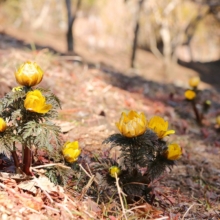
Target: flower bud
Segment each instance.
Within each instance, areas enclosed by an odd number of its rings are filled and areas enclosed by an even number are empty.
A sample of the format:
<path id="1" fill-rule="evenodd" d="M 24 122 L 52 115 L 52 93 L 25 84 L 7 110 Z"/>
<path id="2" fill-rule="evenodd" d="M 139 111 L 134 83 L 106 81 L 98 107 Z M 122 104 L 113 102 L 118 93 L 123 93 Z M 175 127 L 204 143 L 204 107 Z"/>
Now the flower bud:
<path id="1" fill-rule="evenodd" d="M 187 92 L 186 90 L 184 94 L 186 99 L 190 101 L 195 99 L 196 95 L 196 93 L 195 92 L 191 90 L 187 90 Z"/>
<path id="2" fill-rule="evenodd" d="M 170 160 L 176 160 L 180 158 L 182 154 L 182 152 L 181 148 L 178 144 L 174 143 L 169 145 L 167 150 L 165 154 L 167 159 Z"/>
<path id="3" fill-rule="evenodd" d="M 196 76 L 197 77 L 193 77 L 189 79 L 189 84 L 192 88 L 196 88 L 200 82 L 200 78 Z"/>
<path id="4" fill-rule="evenodd" d="M 147 120 L 144 114 L 142 113 L 138 113 L 135 111 L 130 111 L 127 115 L 124 111 L 122 114 L 120 120 L 116 124 L 117 127 L 121 133 L 123 135 L 127 137 L 134 137 L 138 136 L 142 134 L 146 131 L 147 127 Z"/>
<path id="5" fill-rule="evenodd" d="M 40 67 L 34 62 L 27 61 L 19 67 L 17 71 L 15 72 L 15 76 L 16 80 L 20 85 L 29 87 L 34 86 L 40 83 L 43 77 L 43 73 L 44 74 Z"/>
<path id="6" fill-rule="evenodd" d="M 121 169 L 120 168 L 116 166 L 113 166 L 109 168 L 109 173 L 111 177 L 115 178 L 116 176 L 117 173 L 117 176 L 119 176 L 121 172 Z"/>
<path id="7" fill-rule="evenodd" d="M 79 147 L 78 141 L 70 142 L 68 141 L 64 144 L 62 152 L 66 161 L 70 163 L 72 163 L 76 161 L 77 161 L 78 158 L 81 152 L 81 149 Z"/>
<path id="8" fill-rule="evenodd" d="M 42 113 L 43 114 L 48 112 L 52 107 L 52 105 L 46 104 L 46 100 L 44 96 L 42 94 L 40 90 L 35 90 L 33 91 L 29 91 L 26 95 L 26 99 L 24 101 L 24 106 L 26 109 L 26 110 L 38 113 Z"/>

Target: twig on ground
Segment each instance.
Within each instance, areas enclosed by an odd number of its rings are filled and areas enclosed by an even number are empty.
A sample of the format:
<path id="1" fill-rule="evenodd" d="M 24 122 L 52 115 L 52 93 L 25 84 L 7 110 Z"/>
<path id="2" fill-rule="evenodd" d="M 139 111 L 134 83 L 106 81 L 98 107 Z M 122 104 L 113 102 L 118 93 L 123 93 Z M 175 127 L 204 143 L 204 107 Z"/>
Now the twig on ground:
<path id="1" fill-rule="evenodd" d="M 46 205 L 43 205 L 43 207 L 51 210 L 55 212 L 60 213 L 60 210 L 54 208 Z"/>
<path id="2" fill-rule="evenodd" d="M 34 175 L 33 177 L 38 186 L 44 193 L 51 203 L 53 204 L 55 202 L 53 200 L 47 191 L 42 188 L 44 187 L 41 187 L 41 185 L 38 180 Z M 31 169 L 30 170 L 31 172 Z"/>
<path id="3" fill-rule="evenodd" d="M 70 167 L 63 165 L 65 164 L 59 163 L 54 163 L 50 164 L 40 165 L 32 168 L 37 169 L 38 169 L 46 167 L 57 166 L 67 169 L 72 169 Z"/>
<path id="4" fill-rule="evenodd" d="M 166 216 L 163 217 L 155 219 L 156 220 L 164 220 L 170 218 Z"/>
<path id="5" fill-rule="evenodd" d="M 65 209 L 72 219 L 73 219 L 73 216 L 71 212 L 66 206 L 62 204 L 56 203 L 56 206 L 61 207 L 64 209 Z"/>
<path id="6" fill-rule="evenodd" d="M 198 204 L 193 203 L 187 210 L 184 214 L 181 220 L 185 220 L 184 219 L 190 210 L 190 208 L 191 210 L 194 205 L 200 205 Z"/>

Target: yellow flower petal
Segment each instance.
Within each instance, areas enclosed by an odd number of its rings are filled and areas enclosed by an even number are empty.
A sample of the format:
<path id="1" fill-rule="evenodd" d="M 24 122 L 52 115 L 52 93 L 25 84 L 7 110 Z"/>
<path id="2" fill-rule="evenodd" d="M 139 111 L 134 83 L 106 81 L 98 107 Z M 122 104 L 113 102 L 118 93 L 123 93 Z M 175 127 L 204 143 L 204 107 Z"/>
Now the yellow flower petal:
<path id="1" fill-rule="evenodd" d="M 122 112 L 119 122 L 116 122 L 116 126 L 121 133 L 123 135 L 130 138 L 138 136 L 142 134 L 146 131 L 147 127 L 147 120 L 144 114 L 143 113 L 139 113 L 135 111 L 131 111 L 127 114 L 124 112 Z"/>
<path id="2" fill-rule="evenodd" d="M 170 130 L 166 131 L 164 136 L 171 135 L 169 134 L 174 134 L 175 132 L 175 130 Z"/>
<path id="3" fill-rule="evenodd" d="M 0 132 L 4 132 L 6 130 L 7 126 L 5 120 L 2 118 L 0 118 Z"/>

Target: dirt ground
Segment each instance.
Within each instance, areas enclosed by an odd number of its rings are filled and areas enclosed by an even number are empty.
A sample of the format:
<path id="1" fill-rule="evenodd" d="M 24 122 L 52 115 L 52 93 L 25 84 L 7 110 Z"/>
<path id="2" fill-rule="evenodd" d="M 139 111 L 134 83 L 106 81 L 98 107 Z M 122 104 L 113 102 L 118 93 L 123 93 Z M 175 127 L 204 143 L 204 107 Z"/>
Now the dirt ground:
<path id="1" fill-rule="evenodd" d="M 183 155 L 172 171 L 167 173 L 156 185 L 157 196 L 162 201 L 162 205 L 158 203 L 154 204 L 161 212 L 157 219 L 186 219 L 193 220 L 200 219 L 215 220 L 220 219 L 220 144 L 219 131 L 215 126 L 215 118 L 220 112 L 220 88 L 218 83 L 220 79 L 220 65 L 219 61 L 211 63 L 185 63 L 179 60 L 179 64 L 174 64 L 165 70 L 164 64 L 150 53 L 139 49 L 136 63 L 137 70 L 129 69 L 128 54 L 123 54 L 117 51 L 92 51 L 86 48 L 80 40 L 76 40 L 76 55 L 68 54 L 64 55 L 64 44 L 51 37 L 42 39 L 12 30 L 5 30 L 0 35 L 0 80 L 1 84 L 0 91 L 0 98 L 16 85 L 13 73 L 16 67 L 21 63 L 27 60 L 35 60 L 45 71 L 45 76 L 40 86 L 49 88 L 61 99 L 62 108 L 59 112 L 59 117 L 56 122 L 62 128 L 64 140 L 78 140 L 84 152 L 100 152 L 107 147 L 102 144 L 103 140 L 111 134 L 117 132 L 114 124 L 119 118 L 122 111 L 132 109 L 144 112 L 148 118 L 156 114 L 162 116 L 168 120 L 171 128 L 177 133 L 168 139 L 179 143 L 183 150 Z M 212 101 L 211 108 L 204 118 L 202 127 L 197 125 L 192 110 L 189 105 L 184 99 L 184 92 L 188 85 L 188 78 L 200 75 L 202 82 L 200 86 L 202 97 Z M 94 206 L 90 217 L 65 215 L 60 214 L 66 211 L 64 207 L 57 215 L 55 219 L 98 219 Z M 43 219 L 47 219 L 46 211 L 39 210 L 35 212 L 32 210 L 28 210 L 25 218 L 22 212 L 17 218 L 24 219 L 32 219 L 33 215 Z M 15 219 L 10 207 L 4 206 L 5 212 L 0 210 L 3 214 L 7 213 L 8 219 Z M 36 44 L 36 50 L 30 50 L 30 41 Z M 19 210 L 22 208 L 14 201 L 13 206 Z M 84 211 L 75 205 L 74 209 Z M 51 50 L 44 47 L 51 47 L 57 45 Z M 52 207 L 50 212 L 55 212 Z M 154 219 L 146 217 L 142 219 Z M 0 204 L 4 204 L 1 199 Z M 99 219 L 108 219 L 104 217 Z"/>

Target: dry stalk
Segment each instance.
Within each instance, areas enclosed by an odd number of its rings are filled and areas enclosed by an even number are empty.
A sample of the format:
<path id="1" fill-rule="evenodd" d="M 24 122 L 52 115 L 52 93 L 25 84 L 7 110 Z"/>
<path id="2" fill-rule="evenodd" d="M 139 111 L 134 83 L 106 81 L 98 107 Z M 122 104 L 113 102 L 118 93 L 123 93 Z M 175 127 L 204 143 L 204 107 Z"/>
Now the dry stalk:
<path id="1" fill-rule="evenodd" d="M 93 178 L 91 177 L 95 175 L 90 174 L 85 170 L 81 164 L 79 164 L 80 168 L 84 171 L 87 176 L 91 178 L 89 179 Z M 97 185 L 98 183 L 98 182 L 94 176 L 94 180 L 93 180 Z M 91 172 L 91 171 L 90 170 L 90 172 Z"/>
<path id="2" fill-rule="evenodd" d="M 83 187 L 81 195 L 79 199 L 80 201 L 82 199 L 92 184 L 94 180 L 95 176 L 94 175 L 92 176 L 91 177 L 89 181 L 86 185 L 87 186 Z"/>
<path id="3" fill-rule="evenodd" d="M 40 214 L 40 212 L 39 212 L 34 209 L 27 206 L 25 208 L 29 210 L 34 213 Z"/>
<path id="4" fill-rule="evenodd" d="M 122 209 L 123 215 L 125 218 L 127 220 L 126 211 L 124 207 L 123 199 L 122 198 L 122 194 L 124 194 L 119 185 L 119 179 L 117 175 L 117 172 L 115 175 L 116 180 L 116 184 L 119 197 Z"/>

